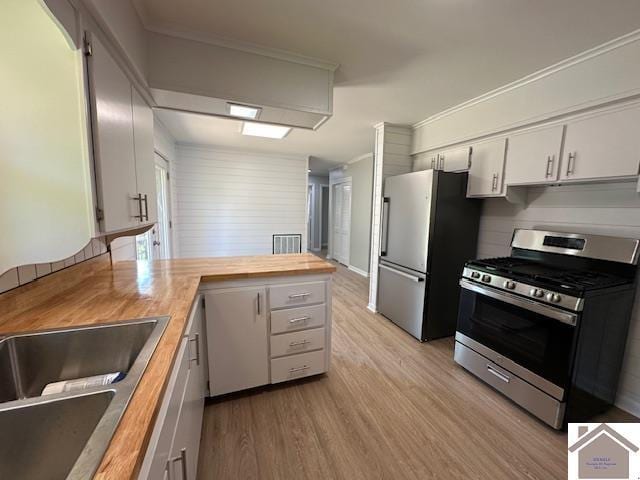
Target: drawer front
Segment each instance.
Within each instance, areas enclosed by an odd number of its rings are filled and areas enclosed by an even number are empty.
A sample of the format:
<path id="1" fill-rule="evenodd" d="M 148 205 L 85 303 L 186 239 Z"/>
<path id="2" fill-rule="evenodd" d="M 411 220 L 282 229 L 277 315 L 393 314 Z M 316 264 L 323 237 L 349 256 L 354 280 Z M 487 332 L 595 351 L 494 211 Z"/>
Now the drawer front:
<path id="1" fill-rule="evenodd" d="M 551 426 L 557 429 L 562 427 L 564 417 L 565 405 L 508 371 L 492 362 L 473 350 L 455 341 L 454 359 L 456 362 L 488 384 Z"/>
<path id="2" fill-rule="evenodd" d="M 275 334 L 295 331 L 313 328 L 321 327 L 325 326 L 326 306 L 323 304 L 314 306 L 296 308 L 274 311 L 271 312 L 271 334 Z"/>
<path id="3" fill-rule="evenodd" d="M 271 360 L 271 383 L 277 383 L 296 379 L 325 372 L 325 350 L 318 351 L 278 358 Z"/>
<path id="4" fill-rule="evenodd" d="M 325 282 L 314 282 L 310 283 L 306 283 L 282 285 L 273 286 L 269 288 L 270 304 L 272 309 L 291 307 L 310 304 L 321 303 L 325 302 Z"/>
<path id="5" fill-rule="evenodd" d="M 277 357 L 316 350 L 324 348 L 325 344 L 325 328 L 306 330 L 290 333 L 280 335 L 272 336 L 270 340 L 271 348 L 271 357 Z"/>

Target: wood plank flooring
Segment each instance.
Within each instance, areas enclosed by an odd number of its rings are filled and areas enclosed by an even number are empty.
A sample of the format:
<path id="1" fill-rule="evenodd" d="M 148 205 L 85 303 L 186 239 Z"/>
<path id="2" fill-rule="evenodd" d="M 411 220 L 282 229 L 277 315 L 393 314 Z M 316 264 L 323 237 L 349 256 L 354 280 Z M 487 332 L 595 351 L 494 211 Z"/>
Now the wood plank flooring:
<path id="1" fill-rule="evenodd" d="M 366 309 L 368 281 L 340 265 L 334 278 L 332 367 L 327 375 L 282 386 L 273 386 L 211 402 L 206 406 L 199 462 L 199 479 L 324 479 L 370 480 L 375 479 L 564 479 L 567 474 L 567 434 L 554 431 L 469 374 L 453 362 L 453 340 L 447 339 L 421 344 L 379 315 L 374 315 Z M 636 421 L 635 417 L 613 408 L 604 419 L 611 421 Z"/>

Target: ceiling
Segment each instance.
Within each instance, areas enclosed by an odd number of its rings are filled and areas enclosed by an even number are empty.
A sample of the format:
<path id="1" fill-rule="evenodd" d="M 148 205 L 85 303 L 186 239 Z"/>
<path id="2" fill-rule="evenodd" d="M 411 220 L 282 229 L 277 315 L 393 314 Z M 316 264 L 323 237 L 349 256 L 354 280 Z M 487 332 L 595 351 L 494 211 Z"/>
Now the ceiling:
<path id="1" fill-rule="evenodd" d="M 381 121 L 410 124 L 640 27 L 640 2 L 633 0 L 352 0 L 180 0 L 134 0 L 146 27 L 172 28 L 203 33 L 291 52 L 339 63 L 335 84 L 333 117 L 316 132 L 294 130 L 283 140 L 254 139 L 239 135 L 238 122 L 197 115 L 164 111 L 158 115 L 179 141 L 313 156 L 312 169 L 319 172 L 373 150 L 373 125 Z"/>

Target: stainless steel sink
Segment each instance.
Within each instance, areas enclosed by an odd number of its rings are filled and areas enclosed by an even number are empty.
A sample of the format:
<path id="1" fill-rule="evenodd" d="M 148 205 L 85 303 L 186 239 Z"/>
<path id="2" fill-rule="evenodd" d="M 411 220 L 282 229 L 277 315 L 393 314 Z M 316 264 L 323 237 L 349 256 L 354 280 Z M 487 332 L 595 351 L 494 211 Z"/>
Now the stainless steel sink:
<path id="1" fill-rule="evenodd" d="M 125 409 L 168 322 L 168 317 L 121 322 L 105 325 L 14 335 L 0 339 L 0 436 L 0 478 L 23 479 L 87 479 L 93 476 L 105 452 Z M 45 385 L 51 382 L 91 376 L 114 372 L 125 372 L 125 379 L 111 385 L 45 396 L 40 395 Z"/>

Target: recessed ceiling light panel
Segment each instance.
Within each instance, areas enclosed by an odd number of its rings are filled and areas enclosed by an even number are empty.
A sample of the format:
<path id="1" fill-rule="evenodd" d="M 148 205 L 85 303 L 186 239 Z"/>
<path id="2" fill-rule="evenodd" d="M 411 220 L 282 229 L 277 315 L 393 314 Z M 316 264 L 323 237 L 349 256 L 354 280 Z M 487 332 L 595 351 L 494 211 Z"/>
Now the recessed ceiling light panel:
<path id="1" fill-rule="evenodd" d="M 291 131 L 291 127 L 263 123 L 249 122 L 243 122 L 241 133 L 244 135 L 254 136 L 277 139 L 282 139 Z"/>
<path id="2" fill-rule="evenodd" d="M 261 108 L 229 103 L 228 104 L 229 115 L 236 117 L 252 119 L 256 119 L 259 115 Z"/>

